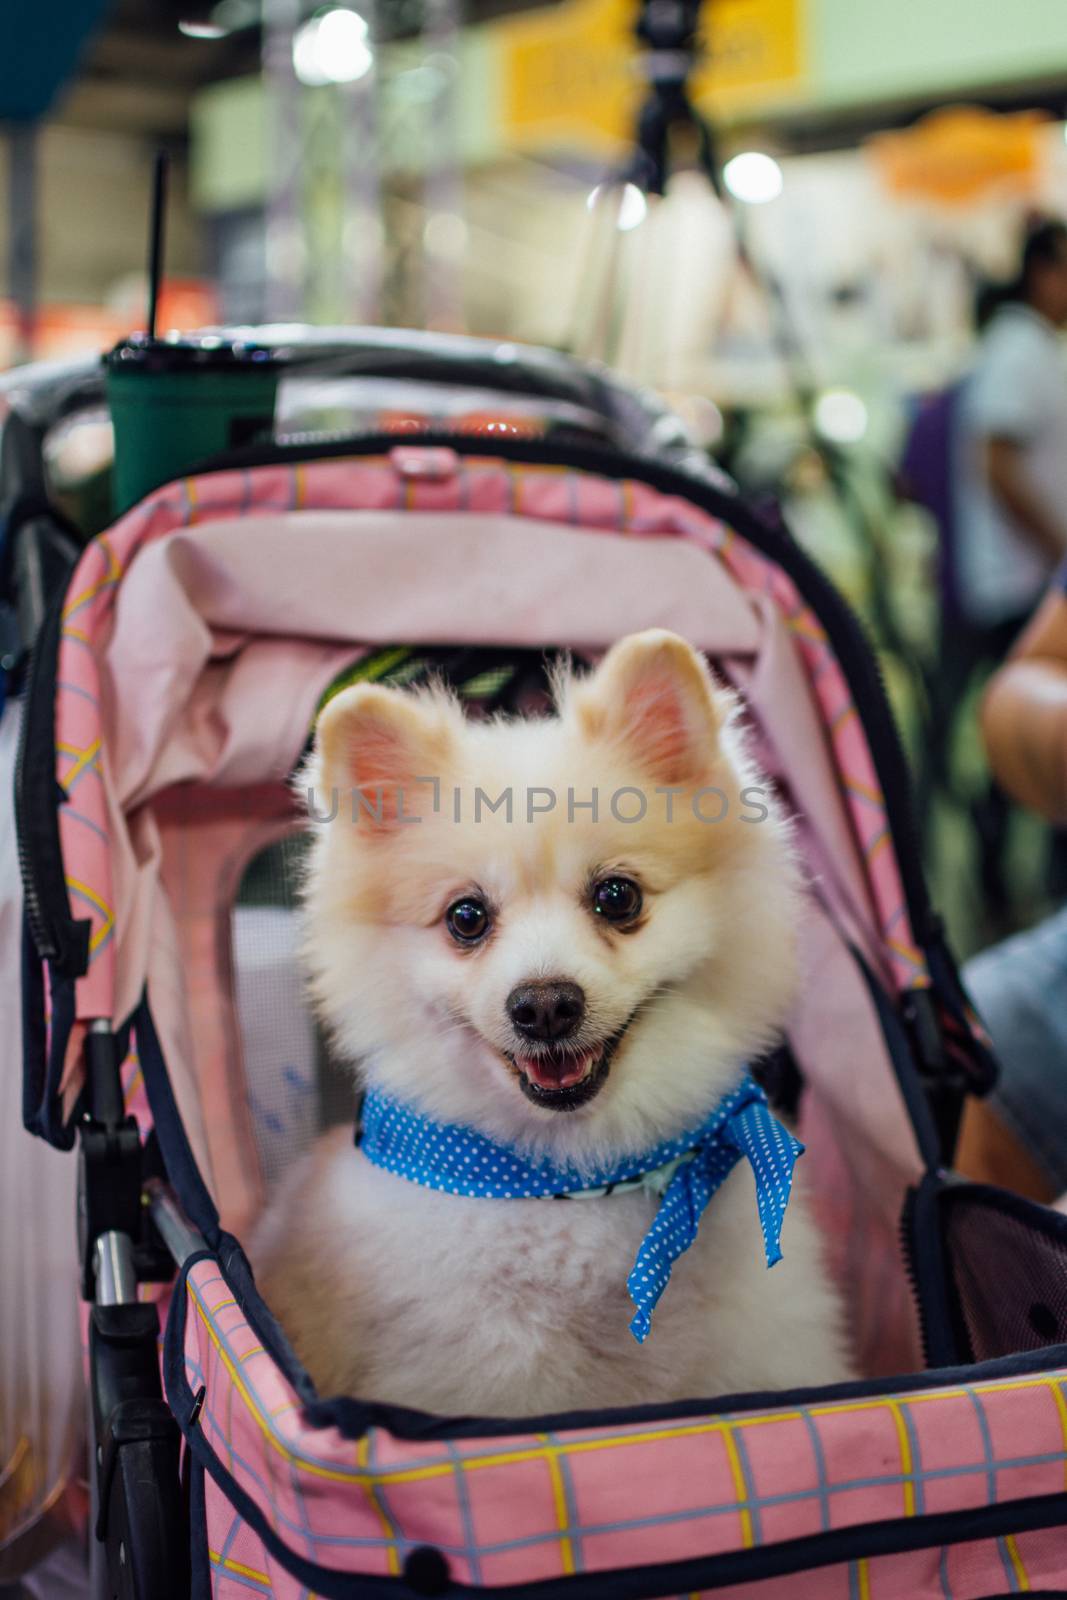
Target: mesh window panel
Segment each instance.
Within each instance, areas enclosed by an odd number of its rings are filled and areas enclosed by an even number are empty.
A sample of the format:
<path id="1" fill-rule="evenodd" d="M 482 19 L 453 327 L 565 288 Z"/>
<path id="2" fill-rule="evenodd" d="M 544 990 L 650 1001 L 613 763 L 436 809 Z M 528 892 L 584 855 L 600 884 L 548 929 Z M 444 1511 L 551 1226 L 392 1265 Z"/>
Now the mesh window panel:
<path id="1" fill-rule="evenodd" d="M 250 863 L 241 882 L 232 918 L 232 947 L 236 1010 L 252 1125 L 263 1175 L 269 1189 L 325 1128 L 354 1122 L 357 1094 L 351 1074 L 332 1059 L 311 1011 L 299 959 L 299 882 L 310 836 L 289 835 L 260 852 Z M 327 697 L 353 682 L 376 681 L 401 686 L 423 683 L 433 676 L 451 684 L 470 716 L 500 713 L 538 715 L 548 710 L 547 679 L 554 651 L 458 647 L 422 648 L 386 647 L 359 658 L 331 684 Z"/>
<path id="2" fill-rule="evenodd" d="M 981 1361 L 1067 1342 L 1067 1221 L 1043 1208 L 991 1189 L 960 1186 L 944 1195 L 947 1212 L 945 1232 L 951 1275 L 958 1299 L 959 1310 L 975 1359 Z"/>
<path id="3" fill-rule="evenodd" d="M 355 1093 L 351 1079 L 330 1057 L 309 1008 L 298 955 L 297 887 L 308 839 L 298 835 L 276 842 L 253 859 L 242 881 L 233 918 L 235 998 L 252 1122 L 263 1174 L 271 1187 L 324 1128 L 354 1119 Z"/>

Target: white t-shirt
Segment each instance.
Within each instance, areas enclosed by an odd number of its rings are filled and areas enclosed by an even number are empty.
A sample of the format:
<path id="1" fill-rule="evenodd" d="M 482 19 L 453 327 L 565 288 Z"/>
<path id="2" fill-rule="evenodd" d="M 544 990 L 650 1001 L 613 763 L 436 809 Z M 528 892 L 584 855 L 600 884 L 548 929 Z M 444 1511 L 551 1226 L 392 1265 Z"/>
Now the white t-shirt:
<path id="1" fill-rule="evenodd" d="M 955 466 L 958 581 L 963 612 L 975 623 L 991 624 L 1027 613 L 1037 603 L 1058 562 L 1045 554 L 991 491 L 982 454 L 984 441 L 991 437 L 1008 438 L 1023 446 L 1023 467 L 1032 490 L 1063 526 L 1067 555 L 1067 368 L 1059 335 L 1053 325 L 1027 305 L 1013 303 L 999 309 L 982 335 L 974 366 L 964 384 L 960 404 Z"/>

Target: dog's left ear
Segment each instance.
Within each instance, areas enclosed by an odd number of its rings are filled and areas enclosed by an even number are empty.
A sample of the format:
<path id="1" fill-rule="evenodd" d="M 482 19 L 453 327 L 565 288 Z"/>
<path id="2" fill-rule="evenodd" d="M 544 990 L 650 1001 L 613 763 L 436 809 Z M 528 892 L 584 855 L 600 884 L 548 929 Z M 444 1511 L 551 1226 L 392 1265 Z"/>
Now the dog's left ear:
<path id="1" fill-rule="evenodd" d="M 320 782 L 325 795 L 358 795 L 362 801 L 361 814 L 376 822 L 379 832 L 388 831 L 428 803 L 432 782 L 439 781 L 451 756 L 459 714 L 443 695 L 432 693 L 416 694 L 373 683 L 360 683 L 342 691 L 329 702 L 318 719 L 316 745 Z"/>
<path id="2" fill-rule="evenodd" d="M 628 636 L 613 646 L 593 674 L 573 687 L 567 703 L 589 741 L 606 742 L 624 751 L 650 776 L 665 785 L 695 786 L 705 781 L 714 769 L 719 752 L 719 737 L 729 711 L 729 699 L 714 687 L 704 659 L 679 635 L 658 629 Z"/>

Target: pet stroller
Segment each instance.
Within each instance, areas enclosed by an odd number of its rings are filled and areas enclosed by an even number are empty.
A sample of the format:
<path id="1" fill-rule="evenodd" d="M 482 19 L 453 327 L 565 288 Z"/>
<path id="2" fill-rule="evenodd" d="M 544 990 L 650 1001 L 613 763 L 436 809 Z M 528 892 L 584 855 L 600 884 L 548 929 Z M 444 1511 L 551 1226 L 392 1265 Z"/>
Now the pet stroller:
<path id="1" fill-rule="evenodd" d="M 767 1600 L 964 1600 L 1067 1588 L 1067 1218 L 949 1172 L 962 1099 L 989 1087 L 992 1065 L 922 884 L 905 763 L 870 649 L 841 599 L 784 531 L 755 517 L 653 406 L 585 368 L 471 342 L 397 337 L 336 344 L 332 376 L 406 382 L 403 424 L 338 440 L 308 434 L 233 451 L 152 492 L 88 545 L 40 630 L 28 689 L 16 792 L 25 890 L 25 1115 L 28 1128 L 60 1148 L 80 1147 L 80 1254 L 86 1314 L 97 1593 L 126 1597 L 406 1597 L 493 1592 L 526 1600 L 707 1594 Z M 657 624 L 690 638 L 741 694 L 762 761 L 795 817 L 809 878 L 800 936 L 805 976 L 784 1047 L 758 1066 L 774 1102 L 797 1119 L 813 1203 L 848 1302 L 863 1381 L 829 1389 L 735 1395 L 662 1407 L 495 1420 L 424 1415 L 361 1395 L 318 1395 L 257 1290 L 240 1242 L 270 1187 L 323 1124 L 354 1113 L 301 1002 L 294 955 L 292 884 L 301 853 L 300 815 L 289 781 L 330 686 L 362 678 L 407 683 L 436 670 L 473 706 L 510 707 L 540 681 L 546 648 L 594 659 L 619 635 Z M 473 431 L 441 395 L 479 391 Z"/>

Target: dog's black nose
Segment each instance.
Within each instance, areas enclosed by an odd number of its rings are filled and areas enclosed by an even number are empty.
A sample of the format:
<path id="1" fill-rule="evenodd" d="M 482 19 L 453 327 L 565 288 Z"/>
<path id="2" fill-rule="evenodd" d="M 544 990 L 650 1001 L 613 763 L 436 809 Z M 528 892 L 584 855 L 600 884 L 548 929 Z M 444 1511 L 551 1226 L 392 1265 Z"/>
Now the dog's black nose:
<path id="1" fill-rule="evenodd" d="M 516 1031 L 528 1039 L 542 1041 L 557 1041 L 568 1037 L 578 1029 L 584 1017 L 585 999 L 583 990 L 576 983 L 559 980 L 547 980 L 520 984 L 513 989 L 507 999 L 507 1011 Z"/>

